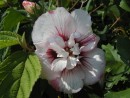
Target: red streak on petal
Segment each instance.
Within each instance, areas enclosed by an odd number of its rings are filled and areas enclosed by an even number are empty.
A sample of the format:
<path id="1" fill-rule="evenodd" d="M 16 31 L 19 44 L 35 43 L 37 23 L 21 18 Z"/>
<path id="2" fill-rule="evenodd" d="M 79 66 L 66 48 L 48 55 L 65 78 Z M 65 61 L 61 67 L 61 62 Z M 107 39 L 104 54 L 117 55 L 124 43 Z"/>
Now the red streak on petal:
<path id="1" fill-rule="evenodd" d="M 58 83 L 59 79 L 57 78 L 54 80 L 49 81 L 49 82 L 52 86 L 52 87 L 58 91 L 60 90 L 59 87 L 59 81 Z"/>
<path id="2" fill-rule="evenodd" d="M 55 25 L 56 31 L 57 29 L 58 36 L 59 36 L 65 41 L 69 40 L 68 39 L 64 34 L 63 32 L 61 33 Z"/>
<path id="3" fill-rule="evenodd" d="M 80 64 L 81 62 L 82 66 L 86 67 L 88 70 L 92 70 L 91 64 L 86 60 L 87 59 L 85 58 L 90 59 L 89 57 L 84 57 L 80 59 Z"/>
<path id="4" fill-rule="evenodd" d="M 54 10 L 48 12 L 51 14 L 54 14 Z"/>
<path id="5" fill-rule="evenodd" d="M 63 40 L 66 41 L 67 41 L 67 38 L 65 37 L 66 36 L 60 33 L 58 34 L 61 38 L 62 37 Z"/>
<path id="6" fill-rule="evenodd" d="M 51 49 L 48 49 L 46 53 L 47 55 L 47 60 L 48 58 L 51 63 L 55 60 L 54 59 L 58 58 L 57 57 L 57 53 Z"/>
<path id="7" fill-rule="evenodd" d="M 85 37 L 79 41 L 79 45 L 81 46 L 86 45 L 90 42 L 92 42 L 96 41 L 96 35 L 92 35 L 94 34 L 90 35 L 86 37 Z"/>

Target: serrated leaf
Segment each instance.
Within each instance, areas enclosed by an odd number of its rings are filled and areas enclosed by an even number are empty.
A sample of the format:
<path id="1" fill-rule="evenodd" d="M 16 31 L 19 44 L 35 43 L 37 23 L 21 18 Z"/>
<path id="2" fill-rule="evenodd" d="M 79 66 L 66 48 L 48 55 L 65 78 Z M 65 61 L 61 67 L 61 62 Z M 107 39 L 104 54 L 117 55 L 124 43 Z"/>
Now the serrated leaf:
<path id="1" fill-rule="evenodd" d="M 102 45 L 102 48 L 105 50 L 106 54 L 106 58 L 109 62 L 109 60 L 114 61 L 120 61 L 121 60 L 119 55 L 117 54 L 117 50 L 115 50 L 113 46 L 109 44 L 107 45 Z"/>
<path id="2" fill-rule="evenodd" d="M 126 0 L 121 0 L 120 5 L 119 6 L 126 11 L 130 12 L 130 6 L 128 6 L 128 2 L 127 4 Z"/>
<path id="3" fill-rule="evenodd" d="M 0 65 L 0 98 L 29 98 L 30 93 L 32 90 L 32 88 L 36 81 L 38 79 L 41 72 L 41 66 L 39 61 L 36 55 L 34 54 L 29 54 L 22 51 L 17 51 L 19 52 L 16 52 L 10 56 L 3 62 Z"/>
<path id="4" fill-rule="evenodd" d="M 119 81 L 123 81 L 126 80 L 125 76 L 122 75 L 128 72 L 126 71 L 130 70 L 129 69 L 124 63 L 121 59 L 118 53 L 117 52 L 116 48 L 115 50 L 114 47 L 112 45 L 109 44 L 105 46 L 104 44 L 102 47 L 105 51 L 106 59 L 106 73 L 108 73 L 108 75 L 106 85 L 106 89 L 109 89 L 113 87 L 113 85 L 117 85 Z"/>
<path id="5" fill-rule="evenodd" d="M 127 89 L 122 91 L 116 92 L 110 92 L 104 95 L 106 96 L 103 98 L 130 98 L 130 89 Z"/>
<path id="6" fill-rule="evenodd" d="M 19 44 L 20 35 L 17 34 L 9 31 L 0 31 L 0 49 L 6 47 Z"/>

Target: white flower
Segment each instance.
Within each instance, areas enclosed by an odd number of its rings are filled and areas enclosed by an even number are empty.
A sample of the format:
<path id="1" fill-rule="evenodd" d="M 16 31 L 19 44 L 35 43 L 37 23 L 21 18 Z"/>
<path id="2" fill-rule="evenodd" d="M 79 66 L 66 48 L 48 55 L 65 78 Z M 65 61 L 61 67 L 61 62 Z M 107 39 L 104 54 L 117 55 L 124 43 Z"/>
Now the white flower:
<path id="1" fill-rule="evenodd" d="M 50 11 L 40 16 L 35 23 L 33 30 L 32 35 L 33 42 L 36 47 L 36 53 L 39 57 L 43 65 L 43 71 L 42 75 L 45 74 L 46 78 L 49 82 L 56 90 L 61 91 L 67 93 L 75 93 L 81 90 L 84 84 L 85 85 L 91 85 L 99 81 L 104 71 L 105 64 L 105 60 L 104 53 L 101 49 L 97 48 L 97 44 L 99 40 L 99 37 L 92 33 L 91 24 L 92 24 L 90 15 L 85 11 L 78 9 L 74 10 L 71 14 L 63 8 L 59 6 L 56 10 Z"/>

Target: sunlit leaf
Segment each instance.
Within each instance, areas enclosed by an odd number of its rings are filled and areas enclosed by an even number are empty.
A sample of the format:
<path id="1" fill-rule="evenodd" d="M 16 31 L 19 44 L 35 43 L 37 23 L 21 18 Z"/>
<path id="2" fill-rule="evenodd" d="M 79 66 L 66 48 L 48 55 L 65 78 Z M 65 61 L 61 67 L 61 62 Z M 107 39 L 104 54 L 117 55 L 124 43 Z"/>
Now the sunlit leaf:
<path id="1" fill-rule="evenodd" d="M 105 51 L 106 57 L 106 73 L 108 73 L 109 77 L 108 75 L 106 85 L 107 89 L 109 89 L 113 87 L 113 85 L 117 85 L 119 81 L 123 81 L 127 79 L 122 75 L 128 72 L 129 70 L 129 69 L 124 63 L 121 59 L 119 55 L 118 53 L 117 55 L 117 50 L 115 49 L 114 48 L 112 45 L 109 44 L 105 46 L 104 44 L 102 47 Z"/>
<path id="2" fill-rule="evenodd" d="M 0 8 L 5 6 L 6 5 L 6 1 L 4 0 L 0 0 Z"/>
<path id="3" fill-rule="evenodd" d="M 29 98 L 30 93 L 32 90 L 32 88 L 36 81 L 39 77 L 41 70 L 41 66 L 39 61 L 36 55 L 32 54 L 29 54 L 21 51 L 17 51 L 19 52 L 16 52 L 10 56 L 4 61 L 0 64 L 0 98 Z"/>
<path id="4" fill-rule="evenodd" d="M 104 95 L 106 96 L 103 98 L 129 98 L 130 96 L 130 89 L 127 89 L 122 91 L 116 92 L 110 92 Z"/>
<path id="5" fill-rule="evenodd" d="M 20 35 L 17 34 L 9 31 L 1 31 L 0 34 L 0 49 L 6 47 L 19 44 L 19 41 Z"/>

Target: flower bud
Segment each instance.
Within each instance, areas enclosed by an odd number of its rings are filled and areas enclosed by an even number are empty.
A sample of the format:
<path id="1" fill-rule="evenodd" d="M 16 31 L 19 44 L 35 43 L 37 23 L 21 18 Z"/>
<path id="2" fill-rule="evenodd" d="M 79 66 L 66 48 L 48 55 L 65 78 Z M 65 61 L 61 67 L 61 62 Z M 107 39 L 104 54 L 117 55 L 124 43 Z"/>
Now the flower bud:
<path id="1" fill-rule="evenodd" d="M 22 4 L 24 8 L 28 13 L 33 14 L 34 13 L 33 9 L 36 7 L 36 3 L 28 1 L 23 1 Z"/>

